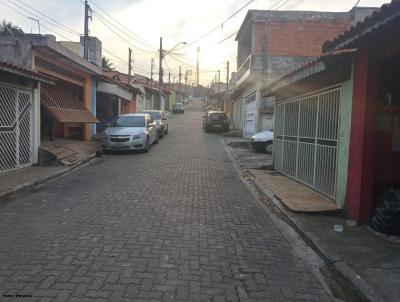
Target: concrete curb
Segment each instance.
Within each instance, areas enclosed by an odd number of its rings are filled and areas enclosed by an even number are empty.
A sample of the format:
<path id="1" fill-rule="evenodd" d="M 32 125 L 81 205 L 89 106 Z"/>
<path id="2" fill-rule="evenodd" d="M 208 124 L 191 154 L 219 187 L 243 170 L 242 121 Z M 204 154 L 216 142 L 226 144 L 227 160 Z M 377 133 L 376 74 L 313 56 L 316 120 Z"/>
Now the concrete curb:
<path id="1" fill-rule="evenodd" d="M 321 258 L 349 283 L 351 287 L 364 301 L 377 302 L 385 302 L 386 300 L 380 295 L 355 271 L 342 259 L 334 253 L 313 233 L 305 231 L 302 227 L 300 222 L 294 213 L 290 212 L 275 196 L 271 190 L 262 183 L 248 170 L 241 169 L 234 154 L 229 149 L 225 142 L 221 139 L 225 150 L 233 164 L 234 168 L 241 177 L 245 170 L 247 175 L 251 176 L 254 186 L 258 188 L 290 222 L 292 226 L 315 252 L 321 256 Z"/>
<path id="2" fill-rule="evenodd" d="M 0 193 L 0 200 L 21 191 L 49 181 L 50 180 L 57 178 L 65 174 L 82 166 L 87 163 L 91 160 L 96 157 L 96 154 L 91 154 L 90 156 L 76 164 L 70 167 L 67 167 L 61 170 L 49 175 L 47 175 L 43 177 L 30 182 L 26 182 L 11 189 L 4 192 Z"/>

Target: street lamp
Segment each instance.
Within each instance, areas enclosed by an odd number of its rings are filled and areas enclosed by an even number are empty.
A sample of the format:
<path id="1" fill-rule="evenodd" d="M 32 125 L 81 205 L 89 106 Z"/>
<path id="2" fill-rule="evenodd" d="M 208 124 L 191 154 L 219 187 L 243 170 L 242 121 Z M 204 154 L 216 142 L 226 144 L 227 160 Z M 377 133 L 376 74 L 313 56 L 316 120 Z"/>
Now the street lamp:
<path id="1" fill-rule="evenodd" d="M 172 49 L 165 53 L 164 53 L 162 57 L 164 58 L 166 56 L 174 50 L 180 45 L 182 44 L 185 45 L 188 43 L 186 42 L 179 42 L 179 43 L 175 45 Z"/>
<path id="2" fill-rule="evenodd" d="M 162 37 L 160 37 L 160 41 L 159 60 L 159 93 L 160 107 L 161 107 L 163 88 L 163 76 L 162 63 L 162 59 L 170 53 L 177 47 L 182 44 L 185 45 L 188 43 L 184 42 L 180 42 L 167 52 L 165 54 L 162 48 Z M 164 106 L 165 108 L 165 103 Z"/>

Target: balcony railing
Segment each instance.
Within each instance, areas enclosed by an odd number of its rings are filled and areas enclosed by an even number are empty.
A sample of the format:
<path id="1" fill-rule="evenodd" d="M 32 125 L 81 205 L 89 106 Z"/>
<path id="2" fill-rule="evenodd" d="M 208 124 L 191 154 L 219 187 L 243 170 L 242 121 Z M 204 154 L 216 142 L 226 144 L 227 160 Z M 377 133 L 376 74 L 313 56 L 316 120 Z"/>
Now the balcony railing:
<path id="1" fill-rule="evenodd" d="M 252 57 L 253 56 L 249 55 L 241 66 L 238 68 L 237 73 L 237 85 L 239 85 L 250 75 L 250 71 L 252 63 Z"/>

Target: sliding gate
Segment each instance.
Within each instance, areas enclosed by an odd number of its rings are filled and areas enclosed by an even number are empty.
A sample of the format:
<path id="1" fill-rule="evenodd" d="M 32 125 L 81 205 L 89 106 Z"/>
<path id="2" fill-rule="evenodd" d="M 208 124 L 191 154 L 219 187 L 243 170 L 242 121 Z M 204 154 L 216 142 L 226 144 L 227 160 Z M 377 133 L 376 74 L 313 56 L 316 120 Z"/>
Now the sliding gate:
<path id="1" fill-rule="evenodd" d="M 0 173 L 11 170 L 28 166 L 32 164 L 32 106 L 32 100 L 30 91 L 18 89 L 4 84 L 0 84 Z"/>
<path id="2" fill-rule="evenodd" d="M 298 98 L 291 99 L 277 105 L 275 119 L 274 165 L 277 170 L 286 175 L 313 188 L 334 200 L 336 193 L 338 140 L 340 111 L 340 89 L 336 88 L 325 91 Z"/>

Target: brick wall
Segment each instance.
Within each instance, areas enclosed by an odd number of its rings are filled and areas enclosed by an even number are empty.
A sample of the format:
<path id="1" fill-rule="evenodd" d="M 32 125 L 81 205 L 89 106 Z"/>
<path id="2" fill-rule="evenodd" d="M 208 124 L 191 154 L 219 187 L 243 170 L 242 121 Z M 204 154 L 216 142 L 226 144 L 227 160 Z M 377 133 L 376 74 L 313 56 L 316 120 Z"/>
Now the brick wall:
<path id="1" fill-rule="evenodd" d="M 272 20 L 268 22 L 267 31 L 268 42 L 267 45 L 267 51 L 268 55 L 281 56 L 319 56 L 322 52 L 322 46 L 323 42 L 330 40 L 351 26 L 353 20 L 349 19 L 350 20 L 313 20 L 299 21 L 277 20 Z M 263 29 L 259 28 L 257 29 L 261 31 Z M 257 38 L 260 38 L 257 33 Z"/>
<path id="2" fill-rule="evenodd" d="M 255 45 L 254 54 L 259 55 L 260 55 L 263 53 L 264 43 L 264 36 L 266 32 L 265 26 L 265 22 L 259 22 L 255 23 Z"/>

